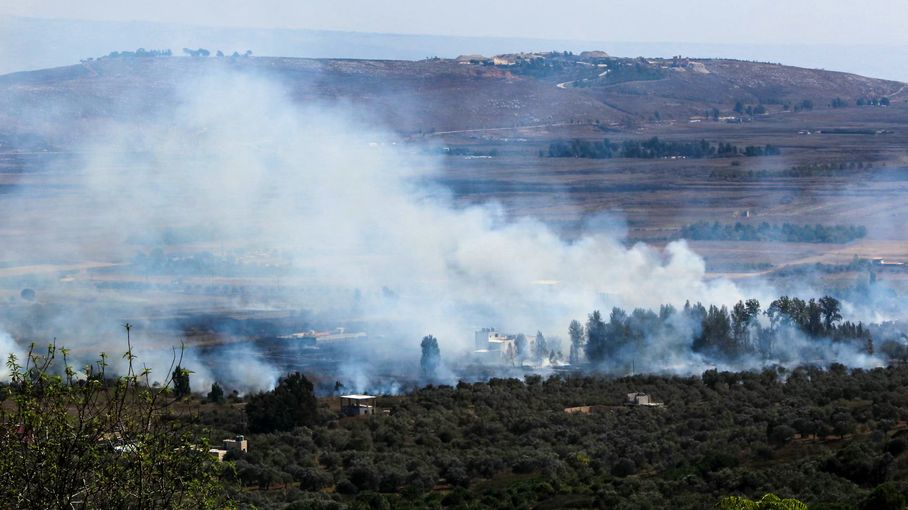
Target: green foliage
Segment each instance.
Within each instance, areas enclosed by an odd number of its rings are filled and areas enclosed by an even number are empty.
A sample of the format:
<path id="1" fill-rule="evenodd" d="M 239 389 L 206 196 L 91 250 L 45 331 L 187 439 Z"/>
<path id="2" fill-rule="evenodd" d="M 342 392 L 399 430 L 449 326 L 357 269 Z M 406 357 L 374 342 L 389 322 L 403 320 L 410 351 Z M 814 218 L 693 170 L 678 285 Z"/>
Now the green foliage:
<path id="1" fill-rule="evenodd" d="M 597 310 L 589 315 L 586 327 L 587 338 L 586 347 L 587 356 L 591 361 L 598 362 L 606 358 L 607 350 L 607 333 L 606 326 L 601 316 L 600 312 Z"/>
<path id="2" fill-rule="evenodd" d="M 569 326 L 570 349 L 569 358 L 569 362 L 572 364 L 576 364 L 580 362 L 581 356 L 581 351 L 584 339 L 584 330 L 580 322 L 573 320 Z"/>
<path id="3" fill-rule="evenodd" d="M 191 395 L 190 378 L 190 371 L 184 368 L 181 368 L 179 364 L 177 364 L 172 374 L 173 390 L 174 397 L 178 399 Z"/>
<path id="4" fill-rule="evenodd" d="M 744 148 L 743 155 L 749 157 L 776 156 L 781 155 L 781 148 L 768 144 L 764 146 L 747 146 Z"/>
<path id="5" fill-rule="evenodd" d="M 549 356 L 549 351 L 547 345 L 546 339 L 540 331 L 537 331 L 537 334 L 534 340 L 533 347 L 533 356 L 535 361 L 539 362 L 545 359 Z"/>
<path id="6" fill-rule="evenodd" d="M 217 382 L 212 384 L 210 392 L 207 395 L 207 400 L 212 403 L 221 404 L 225 403 L 226 400 L 223 389 Z"/>
<path id="7" fill-rule="evenodd" d="M 908 504 L 908 486 L 903 482 L 888 482 L 880 485 L 873 490 L 861 504 L 859 508 L 862 510 L 904 510 Z"/>
<path id="8" fill-rule="evenodd" d="M 182 50 L 185 55 L 192 57 L 207 57 L 210 55 L 210 51 L 206 49 L 202 48 L 197 49 L 183 48 Z"/>
<path id="9" fill-rule="evenodd" d="M 600 142 L 575 139 L 568 142 L 560 141 L 551 143 L 544 155 L 557 158 L 578 158 L 607 159 L 615 157 L 646 159 L 679 158 L 696 159 L 742 155 L 747 156 L 775 156 L 781 154 L 781 150 L 773 145 L 757 146 L 748 146 L 742 149 L 729 143 L 713 144 L 705 140 L 690 142 L 670 141 L 660 140 L 657 136 L 646 140 L 626 140 L 619 144 L 606 139 Z"/>
<path id="10" fill-rule="evenodd" d="M 732 373 L 713 369 L 699 377 L 641 376 L 613 378 L 564 375 L 547 378 L 505 379 L 424 388 L 385 400 L 392 413 L 364 419 L 342 418 L 284 432 L 250 435 L 250 452 L 237 461 L 237 479 L 249 489 L 240 493 L 243 505 L 277 510 L 303 501 L 315 508 L 369 504 L 412 509 L 440 508 L 444 499 L 451 508 L 710 508 L 727 495 L 754 497 L 770 492 L 796 498 L 814 508 L 874 508 L 877 501 L 898 500 L 908 473 L 908 452 L 900 417 L 908 414 L 908 366 L 863 370 L 835 366 L 828 370 L 810 367 Z M 666 405 L 656 408 L 622 406 L 626 393 L 643 390 Z M 593 405 L 593 415 L 566 414 L 565 407 Z M 841 438 L 835 428 L 844 423 L 851 430 Z M 235 416 L 222 417 L 226 428 L 235 424 Z M 220 413 L 223 409 L 203 405 L 203 412 Z M 681 311 L 657 314 L 672 317 Z"/>
<path id="11" fill-rule="evenodd" d="M 139 48 L 134 51 L 113 51 L 106 56 L 106 58 L 143 58 L 166 57 L 172 56 L 172 50 L 168 49 L 159 50 L 155 49 L 147 50 L 143 48 Z"/>
<path id="12" fill-rule="evenodd" d="M 808 506 L 804 503 L 796 499 L 782 499 L 775 495 L 770 493 L 763 496 L 760 500 L 756 501 L 750 500 L 746 498 L 734 496 L 727 497 L 722 499 L 717 507 L 721 510 L 807 510 Z"/>
<path id="13" fill-rule="evenodd" d="M 813 101 L 809 99 L 803 99 L 801 102 L 795 105 L 794 110 L 797 112 L 804 110 L 808 110 L 808 111 L 813 109 L 814 105 Z"/>
<path id="14" fill-rule="evenodd" d="M 227 504 L 219 479 L 223 466 L 211 458 L 204 438 L 188 424 L 174 418 L 170 409 L 172 400 L 164 398 L 174 381 L 167 379 L 163 389 L 152 389 L 148 369 L 136 374 L 133 369 L 135 359 L 130 346 L 124 356 L 127 366 L 125 376 L 110 375 L 108 357 L 102 354 L 98 361 L 78 371 L 70 363 L 68 350 L 51 345 L 45 354 L 38 354 L 32 349 L 22 365 L 12 355 L 8 363 L 10 382 L 4 389 L 7 398 L 0 410 L 0 508 L 75 508 L 92 509 L 115 508 L 221 508 Z"/>
<path id="15" fill-rule="evenodd" d="M 440 364 L 440 351 L 437 340 L 434 336 L 428 335 L 423 338 L 421 342 L 421 354 L 420 365 L 421 375 L 424 380 L 433 380 L 437 375 L 438 368 Z"/>
<path id="16" fill-rule="evenodd" d="M 268 392 L 262 392 L 249 396 L 245 409 L 248 427 L 251 432 L 264 432 L 287 431 L 300 426 L 312 425 L 318 421 L 317 402 L 313 390 L 313 384 L 298 371 L 281 378 L 275 388 Z"/>
<path id="17" fill-rule="evenodd" d="M 679 237 L 691 240 L 703 240 L 781 242 L 834 243 L 838 244 L 850 242 L 865 237 L 867 232 L 865 227 L 861 225 L 798 225 L 787 223 L 780 225 L 771 224 L 764 222 L 757 225 L 750 223 L 720 224 L 716 222 L 710 223 L 705 221 L 683 226 L 679 233 Z"/>
<path id="18" fill-rule="evenodd" d="M 686 303 L 682 311 L 683 322 L 693 327 L 694 333 L 689 348 L 711 360 L 719 361 L 757 354 L 766 359 L 774 357 L 774 346 L 789 339 L 792 333 L 803 333 L 808 340 L 850 342 L 856 350 L 873 355 L 874 343 L 870 330 L 861 323 L 842 322 L 841 306 L 838 300 L 830 296 L 807 300 L 783 296 L 772 302 L 763 314 L 770 320 L 768 329 L 760 323 L 761 305 L 755 298 L 738 302 L 732 308 Z M 586 327 L 586 343 L 582 346 L 589 361 L 606 370 L 632 371 L 636 362 L 646 363 L 653 353 L 647 348 L 647 338 L 676 338 L 681 334 L 673 317 L 676 312 L 672 306 L 663 305 L 658 312 L 640 308 L 629 314 L 620 308 L 614 307 L 606 324 L 598 310 L 589 315 Z M 901 349 L 898 342 L 890 340 L 883 344 L 883 352 L 893 359 L 908 357 L 908 349 Z M 578 335 L 581 328 L 572 322 L 568 330 Z"/>
<path id="19" fill-rule="evenodd" d="M 849 102 L 839 97 L 835 97 L 832 101 L 830 105 L 834 108 L 840 108 L 847 107 Z"/>

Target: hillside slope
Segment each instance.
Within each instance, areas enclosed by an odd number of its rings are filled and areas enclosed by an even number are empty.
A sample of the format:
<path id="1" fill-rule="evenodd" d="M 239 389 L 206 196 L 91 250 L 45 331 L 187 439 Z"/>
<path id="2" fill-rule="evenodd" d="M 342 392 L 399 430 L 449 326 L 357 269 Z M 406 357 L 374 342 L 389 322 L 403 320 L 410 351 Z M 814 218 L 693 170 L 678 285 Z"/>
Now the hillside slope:
<path id="1" fill-rule="evenodd" d="M 763 105 L 769 114 L 795 108 L 806 99 L 818 109 L 827 108 L 836 97 L 853 104 L 860 98 L 905 100 L 904 84 L 842 73 L 732 60 L 657 60 L 606 58 L 587 59 L 555 53 L 544 57 L 516 58 L 512 65 L 466 64 L 450 60 L 397 61 L 279 58 L 103 58 L 72 66 L 0 76 L 0 120 L 7 147 L 20 141 L 47 138 L 51 144 L 61 144 L 97 121 L 142 118 L 172 104 L 179 87 L 196 87 L 204 94 L 204 78 L 222 72 L 262 75 L 278 80 L 300 101 L 341 101 L 365 117 L 383 122 L 400 133 L 437 132 L 485 128 L 582 122 L 596 122 L 620 127 L 650 120 L 685 120 L 715 109 L 723 115 L 733 115 L 734 104 Z"/>

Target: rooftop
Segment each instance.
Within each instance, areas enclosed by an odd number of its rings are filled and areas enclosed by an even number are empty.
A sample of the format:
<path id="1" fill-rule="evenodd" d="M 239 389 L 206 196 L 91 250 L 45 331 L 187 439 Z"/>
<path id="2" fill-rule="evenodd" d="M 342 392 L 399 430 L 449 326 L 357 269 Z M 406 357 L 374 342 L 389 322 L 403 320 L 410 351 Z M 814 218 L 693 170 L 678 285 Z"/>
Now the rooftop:
<path id="1" fill-rule="evenodd" d="M 340 398 L 345 399 L 358 400 L 362 400 L 373 399 L 377 398 L 376 396 L 361 394 L 351 394 L 349 395 L 344 395 L 340 396 Z"/>

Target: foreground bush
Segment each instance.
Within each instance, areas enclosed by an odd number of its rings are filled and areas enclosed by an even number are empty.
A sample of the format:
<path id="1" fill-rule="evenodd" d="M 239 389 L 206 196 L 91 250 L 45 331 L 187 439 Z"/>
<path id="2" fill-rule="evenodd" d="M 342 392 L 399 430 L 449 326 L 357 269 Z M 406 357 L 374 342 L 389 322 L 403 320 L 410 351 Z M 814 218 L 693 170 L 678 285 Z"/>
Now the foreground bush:
<path id="1" fill-rule="evenodd" d="M 10 383 L 2 388 L 4 401 L 0 409 L 0 508 L 68 508 L 91 509 L 122 508 L 148 509 L 165 508 L 221 508 L 227 506 L 219 480 L 220 465 L 210 457 L 206 441 L 198 437 L 184 421 L 175 419 L 170 409 L 174 402 L 169 390 L 173 380 L 166 380 L 162 388 L 153 389 L 149 383 L 149 371 L 134 372 L 135 359 L 130 346 L 124 356 L 128 367 L 125 376 L 109 376 L 107 356 L 80 370 L 72 368 L 67 350 L 50 346 L 45 354 L 30 352 L 25 360 L 20 361 L 11 355 L 7 365 L 10 373 Z"/>

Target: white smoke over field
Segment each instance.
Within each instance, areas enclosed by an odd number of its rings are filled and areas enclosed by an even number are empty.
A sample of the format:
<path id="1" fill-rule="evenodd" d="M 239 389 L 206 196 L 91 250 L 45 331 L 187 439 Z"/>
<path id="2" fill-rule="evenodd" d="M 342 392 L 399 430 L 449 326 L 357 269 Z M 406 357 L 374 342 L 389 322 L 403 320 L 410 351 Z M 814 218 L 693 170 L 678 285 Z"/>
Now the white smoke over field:
<path id="1" fill-rule="evenodd" d="M 2 365 L 0 365 L 0 381 L 8 380 L 10 376 L 10 372 L 8 364 L 11 355 L 15 357 L 15 362 L 20 365 L 24 365 L 27 354 L 15 341 L 7 332 L 0 331 L 0 356 L 2 356 Z"/>
<path id="2" fill-rule="evenodd" d="M 388 357 L 417 357 L 419 338 L 430 333 L 438 337 L 445 356 L 471 348 L 474 328 L 493 324 L 506 331 L 544 331 L 563 335 L 571 319 L 582 319 L 593 309 L 656 307 L 666 302 L 681 306 L 686 300 L 729 304 L 746 297 L 767 298 L 770 294 L 747 295 L 726 279 L 706 280 L 704 261 L 679 240 L 659 249 L 640 244 L 628 247 L 614 234 L 592 231 L 569 243 L 537 219 L 509 219 L 499 204 L 458 207 L 448 191 L 432 183 L 440 169 L 439 162 L 362 122 L 363 115 L 349 107 L 299 103 L 279 84 L 246 74 L 217 74 L 182 85 L 176 105 L 163 105 L 153 118 L 119 124 L 91 133 L 80 163 L 68 172 L 64 188 L 46 204 L 48 211 L 28 218 L 28 227 L 36 233 L 27 243 L 8 243 L 3 250 L 7 260 L 64 253 L 67 260 L 128 264 L 140 252 L 162 246 L 177 254 L 198 251 L 277 254 L 278 263 L 269 267 L 268 291 L 254 299 L 223 295 L 211 299 L 150 293 L 120 303 L 104 324 L 84 323 L 78 312 L 54 315 L 54 325 L 62 330 L 78 323 L 85 333 L 80 339 L 86 351 L 122 352 L 117 330 L 123 317 L 152 315 L 175 306 L 228 309 L 314 308 L 339 312 L 351 309 L 351 296 L 356 295 L 356 313 L 368 322 L 394 325 L 383 341 Z M 277 373 L 267 360 L 242 354 L 206 357 L 187 351 L 183 365 L 195 371 L 196 388 L 218 378 L 249 388 L 273 386 Z M 160 375 L 171 365 L 169 349 L 139 349 L 139 356 Z M 226 285 L 234 283 L 228 277 L 200 272 L 182 277 Z M 71 310 L 90 309 L 105 298 L 100 295 L 81 296 Z M 682 366 L 692 359 L 674 348 L 665 365 Z M 188 242 L 169 246 L 167 238 L 174 232 L 191 232 Z M 48 292 L 63 300 L 67 292 L 56 282 L 45 282 Z M 354 381 L 368 359 L 349 363 Z M 133 275 L 140 284 L 155 280 L 152 274 Z M 17 201 L 39 200 L 24 192 Z"/>

